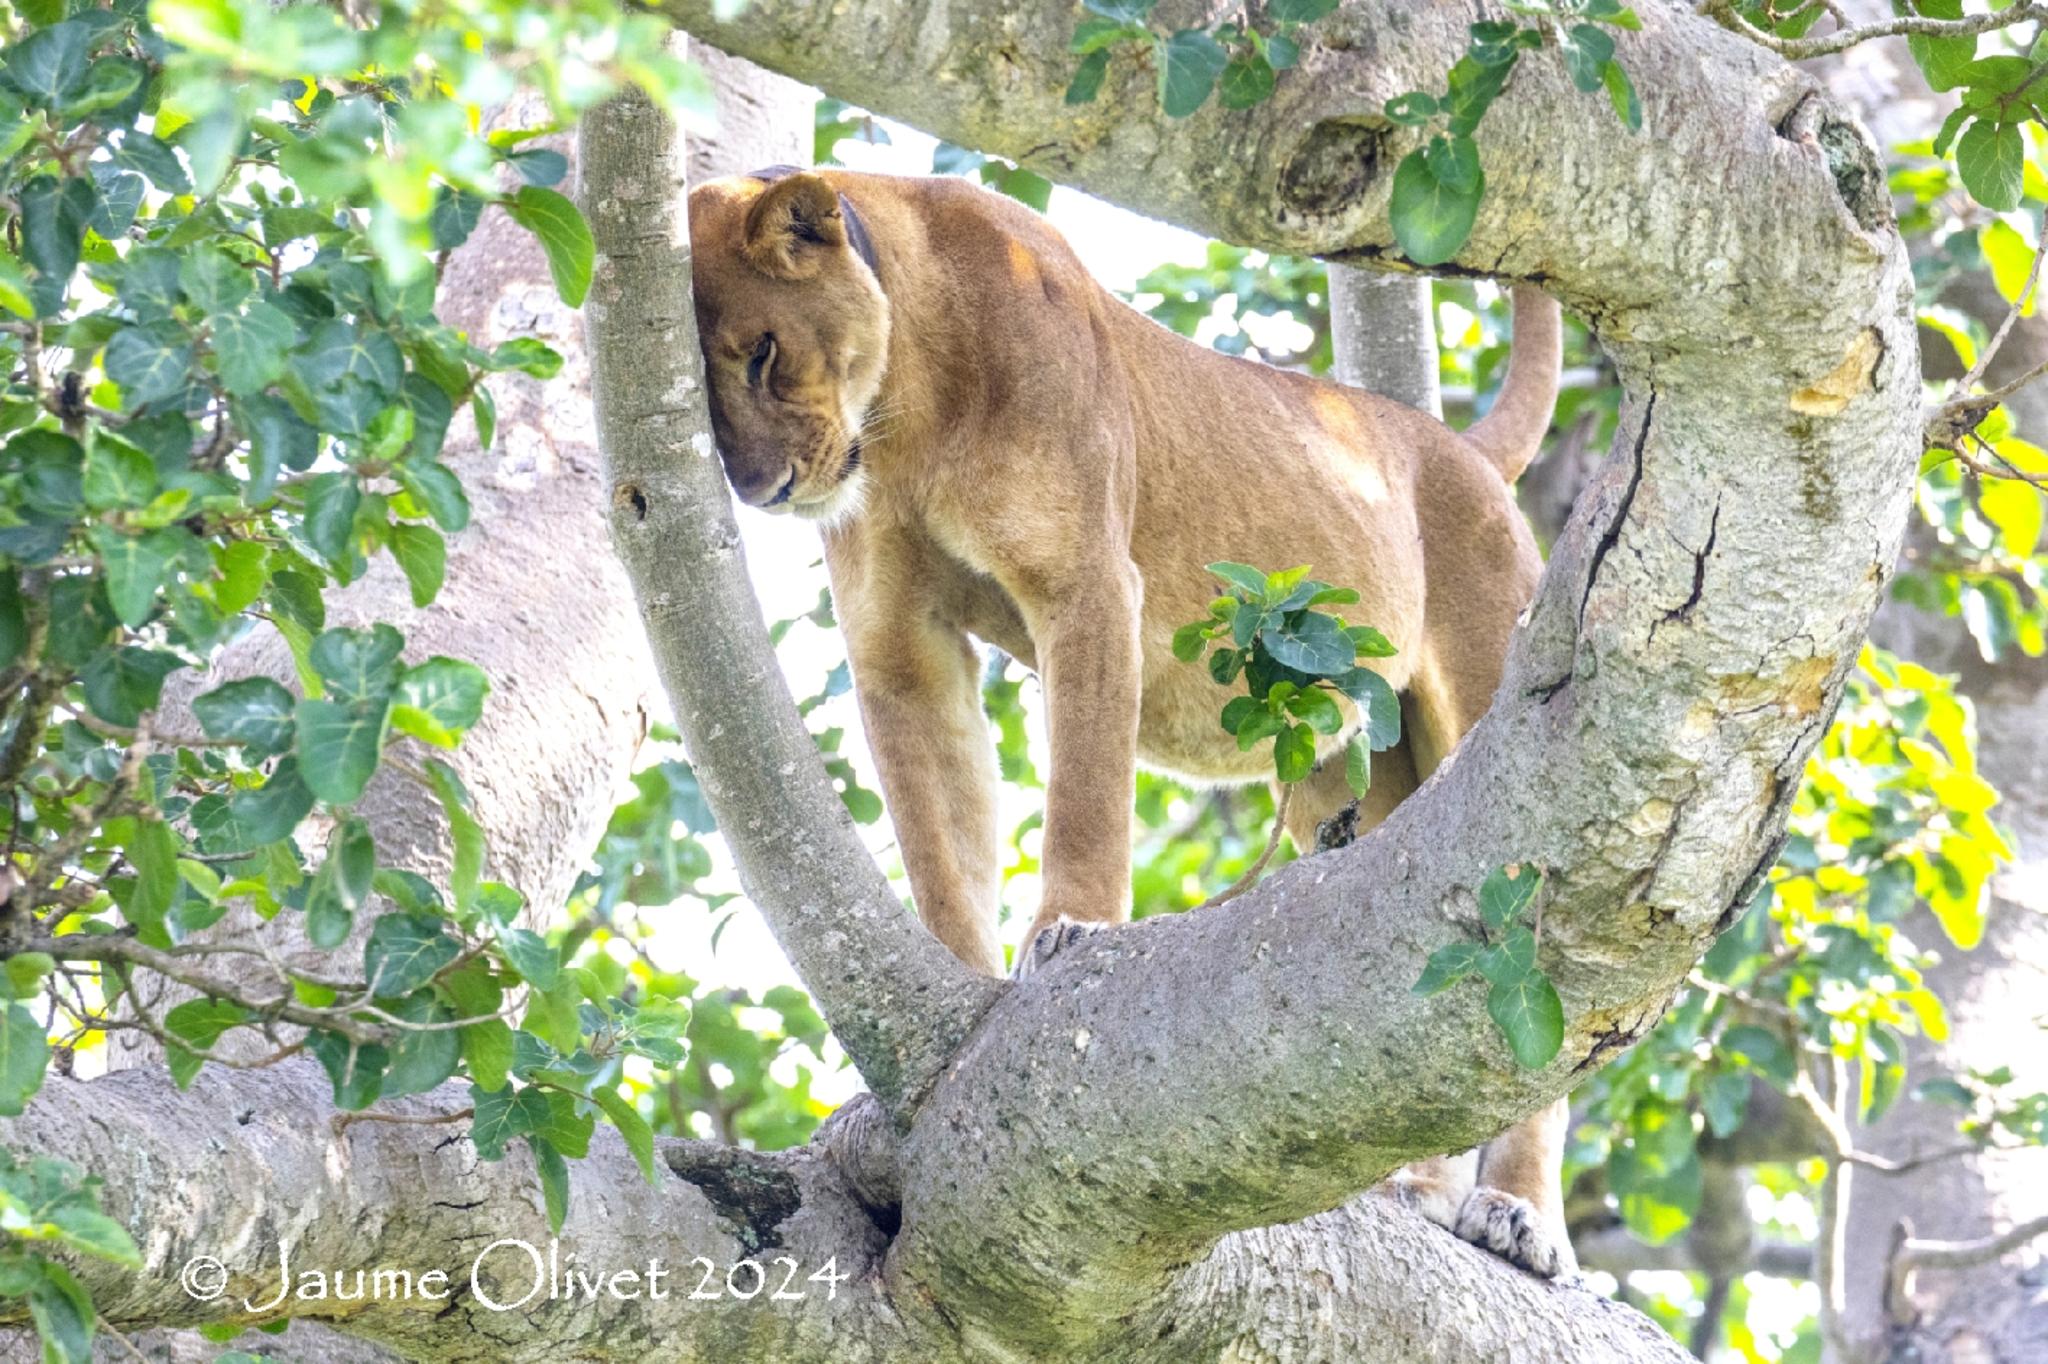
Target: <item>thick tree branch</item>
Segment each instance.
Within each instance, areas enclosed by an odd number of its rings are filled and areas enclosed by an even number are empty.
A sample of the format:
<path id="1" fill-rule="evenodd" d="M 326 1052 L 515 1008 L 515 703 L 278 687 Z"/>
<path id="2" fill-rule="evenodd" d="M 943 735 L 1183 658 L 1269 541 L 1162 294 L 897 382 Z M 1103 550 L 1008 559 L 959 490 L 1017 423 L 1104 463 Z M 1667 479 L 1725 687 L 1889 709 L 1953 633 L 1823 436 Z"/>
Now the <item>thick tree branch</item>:
<path id="1" fill-rule="evenodd" d="M 133 1069 L 88 1082 L 53 1077 L 23 1118 L 0 1120 L 0 1140 L 19 1151 L 58 1151 L 104 1178 L 107 1210 L 125 1224 L 146 1258 L 140 1273 L 81 1259 L 76 1266 L 103 1318 L 120 1329 L 313 1319 L 394 1347 L 410 1359 L 480 1364 L 556 1361 L 868 1360 L 929 1358 L 877 1295 L 873 1271 L 884 1240 L 830 1163 L 807 1151 L 770 1158 L 700 1143 L 676 1143 L 651 1186 L 613 1131 L 600 1127 L 587 1158 L 571 1162 L 570 1214 L 554 1254 L 560 1292 L 512 1305 L 535 1282 L 534 1264 L 519 1244 L 484 1251 L 506 1237 L 536 1248 L 545 1261 L 552 1246 L 530 1154 L 515 1143 L 500 1162 L 482 1162 L 463 1135 L 428 1121 L 468 1101 L 458 1086 L 386 1105 L 410 1122 L 342 1122 L 323 1071 L 302 1061 L 256 1075 L 210 1067 L 182 1094 L 161 1071 Z M 751 1257 L 782 1284 L 781 1255 L 803 1267 L 786 1291 L 805 1293 L 800 1303 L 751 1294 L 751 1270 L 737 1271 L 738 1293 L 726 1292 L 726 1271 Z M 805 1278 L 831 1259 L 845 1280 L 832 1288 Z M 281 1246 L 287 1251 L 294 1292 L 278 1303 Z M 306 1272 L 329 1276 L 323 1296 L 301 1296 Z M 606 1278 L 593 1299 L 573 1270 Z M 370 1275 L 407 1272 L 407 1285 Z M 664 1267 L 658 1283 L 647 1278 L 651 1260 Z M 612 1289 L 610 1274 L 639 1274 Z"/>
<path id="2" fill-rule="evenodd" d="M 1558 543 L 1493 708 L 1450 764 L 1370 839 L 1284 870 L 1228 907 L 1103 935 L 997 1003 L 904 1136 L 904 1230 L 889 1258 L 900 1301 L 928 1301 L 1028 1350 L 1083 1352 L 1223 1234 L 1333 1208 L 1408 1157 L 1471 1145 L 1539 1106 L 1649 1025 L 1706 943 L 1746 904 L 1772 860 L 1805 755 L 1823 730 L 1897 550 L 1920 441 L 1909 278 L 1871 143 L 1805 74 L 1692 15 L 1650 8 L 1619 54 L 1644 96 L 1644 136 L 1605 126 L 1549 51 L 1528 57 L 1478 133 L 1489 187 L 1469 244 L 1448 268 L 1541 282 L 1592 321 L 1630 390 L 1615 451 Z M 1265 105 L 1165 122 L 1148 71 L 1114 65 L 1098 104 L 1066 107 L 1073 14 L 1066 4 L 898 6 L 873 0 L 759 0 L 728 24 L 694 0 L 670 9 L 721 45 L 850 99 L 1172 220 L 1252 245 L 1403 266 L 1386 216 L 1392 165 L 1416 143 L 1379 113 L 1392 94 L 1435 86 L 1464 47 L 1467 10 L 1358 2 L 1323 23 L 1311 51 Z M 1419 1001 L 1408 990 L 1433 947 L 1478 936 L 1472 893 L 1493 866 L 1533 860 L 1549 871 L 1543 961 L 1567 1005 L 1564 1053 L 1540 1073 L 1514 1067 L 1472 987 Z"/>
<path id="3" fill-rule="evenodd" d="M 748 890 L 871 1089 L 894 1109 L 922 1094 L 1000 987 L 960 964 L 907 913 L 860 843 L 791 699 L 752 594 L 724 477 L 709 438 L 689 270 L 684 161 L 680 138 L 664 116 L 636 92 L 606 105 L 586 118 L 579 138 L 582 196 L 599 255 L 586 311 L 600 439 L 607 463 L 614 543 L 628 571 L 684 741 Z"/>

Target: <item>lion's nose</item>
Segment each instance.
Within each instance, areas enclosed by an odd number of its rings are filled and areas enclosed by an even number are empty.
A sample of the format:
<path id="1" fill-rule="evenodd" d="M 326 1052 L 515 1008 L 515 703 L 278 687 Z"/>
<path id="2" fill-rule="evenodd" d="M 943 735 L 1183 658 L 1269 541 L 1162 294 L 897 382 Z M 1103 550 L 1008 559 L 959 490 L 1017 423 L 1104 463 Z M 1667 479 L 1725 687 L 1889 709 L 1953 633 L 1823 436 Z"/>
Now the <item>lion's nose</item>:
<path id="1" fill-rule="evenodd" d="M 750 506 L 773 507 L 788 501 L 797 471 L 792 464 L 774 470 L 763 477 L 748 476 L 744 481 L 736 479 L 735 483 L 741 499 Z"/>

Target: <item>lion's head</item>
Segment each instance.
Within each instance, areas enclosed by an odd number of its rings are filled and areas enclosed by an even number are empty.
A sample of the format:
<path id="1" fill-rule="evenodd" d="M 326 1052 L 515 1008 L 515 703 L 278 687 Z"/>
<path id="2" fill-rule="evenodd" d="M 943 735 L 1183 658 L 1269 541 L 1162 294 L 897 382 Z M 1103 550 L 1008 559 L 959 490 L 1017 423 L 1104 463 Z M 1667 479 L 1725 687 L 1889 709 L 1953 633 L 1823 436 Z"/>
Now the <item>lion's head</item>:
<path id="1" fill-rule="evenodd" d="M 743 502 L 820 519 L 840 516 L 856 504 L 862 475 L 861 429 L 881 384 L 889 336 L 889 306 L 873 275 L 851 247 L 837 192 L 819 175 L 798 172 L 770 183 L 738 176 L 695 187 L 689 201 L 695 300 L 708 380 L 713 432 L 731 482 Z"/>

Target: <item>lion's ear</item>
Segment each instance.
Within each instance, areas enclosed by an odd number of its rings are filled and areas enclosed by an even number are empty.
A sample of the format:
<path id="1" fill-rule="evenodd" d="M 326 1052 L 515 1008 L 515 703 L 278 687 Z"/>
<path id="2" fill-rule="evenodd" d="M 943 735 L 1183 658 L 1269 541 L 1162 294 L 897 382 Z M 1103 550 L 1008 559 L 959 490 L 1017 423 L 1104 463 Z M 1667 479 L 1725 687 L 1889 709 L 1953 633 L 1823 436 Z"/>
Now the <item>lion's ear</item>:
<path id="1" fill-rule="evenodd" d="M 796 280 L 814 277 L 829 254 L 846 249 L 847 238 L 836 191 L 816 174 L 798 172 L 771 184 L 752 205 L 745 224 L 743 254 L 753 266 L 774 277 Z"/>

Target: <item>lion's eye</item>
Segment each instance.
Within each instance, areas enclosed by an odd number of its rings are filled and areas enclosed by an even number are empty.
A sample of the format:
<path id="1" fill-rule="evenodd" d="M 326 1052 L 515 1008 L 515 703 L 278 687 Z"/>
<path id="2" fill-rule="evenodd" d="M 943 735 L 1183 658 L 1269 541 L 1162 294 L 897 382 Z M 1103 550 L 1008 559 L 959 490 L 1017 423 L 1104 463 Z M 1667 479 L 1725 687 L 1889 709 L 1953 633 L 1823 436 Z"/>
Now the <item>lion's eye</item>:
<path id="1" fill-rule="evenodd" d="M 747 370 L 747 384 L 758 389 L 764 382 L 773 365 L 777 349 L 775 339 L 772 333 L 761 337 L 748 363 Z"/>

